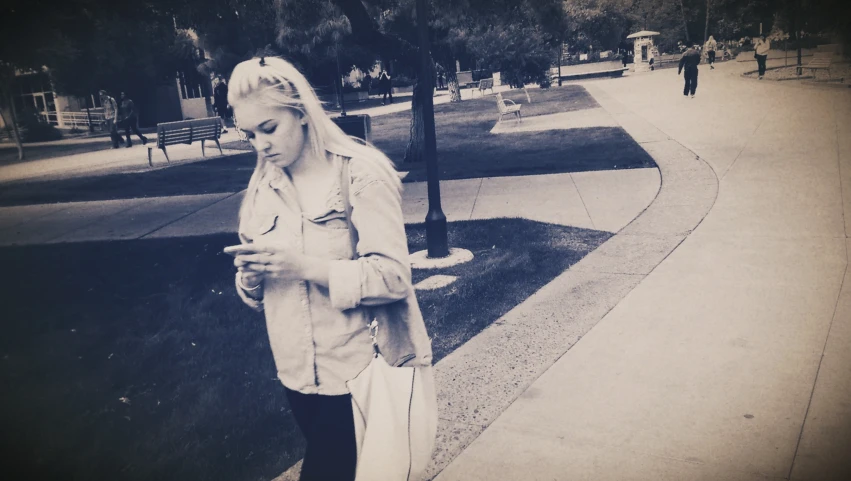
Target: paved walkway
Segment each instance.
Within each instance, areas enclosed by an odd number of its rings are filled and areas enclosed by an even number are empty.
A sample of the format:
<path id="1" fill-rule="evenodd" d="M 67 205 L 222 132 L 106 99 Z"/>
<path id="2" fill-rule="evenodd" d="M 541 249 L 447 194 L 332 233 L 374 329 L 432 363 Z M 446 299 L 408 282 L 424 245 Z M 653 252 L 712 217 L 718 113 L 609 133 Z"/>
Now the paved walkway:
<path id="1" fill-rule="evenodd" d="M 442 205 L 449 221 L 484 219 L 503 217 L 520 217 L 563 225 L 616 232 L 627 224 L 654 199 L 660 184 L 659 171 L 654 168 L 630 170 L 442 181 Z M 35 205 L 0 208 L 0 246 L 92 241 L 193 236 L 236 231 L 238 209 L 243 193 L 213 194 Z M 404 185 L 403 208 L 406 223 L 423 223 L 428 207 L 426 183 L 409 183 Z"/>
<path id="2" fill-rule="evenodd" d="M 504 412 L 464 395 L 441 403 L 445 442 L 475 439 L 463 453 L 439 452 L 436 461 L 439 480 L 749 480 L 782 479 L 822 481 L 851 479 L 851 280 L 847 269 L 851 227 L 851 94 L 840 90 L 801 88 L 785 83 L 741 79 L 738 74 L 748 66 L 729 61 L 713 71 L 701 68 L 697 99 L 683 98 L 677 70 L 663 70 L 624 79 L 586 83 L 591 92 L 654 157 L 662 170 L 662 191 L 647 211 L 611 241 L 625 243 L 630 235 L 648 250 L 653 233 L 675 242 L 679 231 L 685 239 L 674 250 L 637 269 L 634 262 L 616 264 L 638 278 L 631 287 L 622 276 L 611 275 L 608 286 L 595 290 L 581 282 L 594 254 L 564 274 L 558 294 L 546 288 L 482 334 L 491 344 L 520 337 L 531 337 L 530 348 L 575 328 L 575 334 L 543 375 L 497 388 L 515 400 Z M 462 362 L 474 362 L 475 339 L 439 363 L 462 371 Z M 536 349 L 505 351 L 502 363 L 513 364 L 518 356 L 534 366 L 540 356 Z M 611 310 L 599 309 L 585 317 L 566 308 L 578 304 L 585 312 L 612 295 L 618 298 Z M 695 229 L 676 227 L 682 216 L 704 214 L 711 209 Z M 678 201 L 665 200 L 667 185 L 690 186 L 695 195 L 680 191 Z M 488 371 L 464 387 L 475 392 Z M 551 326 L 545 338 L 533 330 L 536 325 Z M 525 317 L 534 317 L 529 329 L 520 330 Z M 701 173 L 699 164 L 712 166 L 708 177 Z M 687 172 L 676 167 L 693 163 Z M 642 254 L 630 260 L 653 258 Z"/>

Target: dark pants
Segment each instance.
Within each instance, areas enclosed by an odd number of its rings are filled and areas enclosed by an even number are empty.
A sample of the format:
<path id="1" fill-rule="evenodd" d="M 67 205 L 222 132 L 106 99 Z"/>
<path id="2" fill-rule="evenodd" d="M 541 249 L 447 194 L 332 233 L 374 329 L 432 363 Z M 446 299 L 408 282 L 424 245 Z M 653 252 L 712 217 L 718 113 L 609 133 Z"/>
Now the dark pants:
<path id="1" fill-rule="evenodd" d="M 708 61 L 711 66 L 715 61 L 716 57 L 716 52 L 714 51 L 709 51 L 708 54 Z"/>
<path id="2" fill-rule="evenodd" d="M 698 83 L 698 69 L 687 69 L 684 71 L 684 75 L 685 83 L 683 93 L 685 95 L 694 95 L 696 91 Z"/>
<path id="3" fill-rule="evenodd" d="M 756 58 L 758 65 L 759 76 L 764 76 L 766 69 L 766 65 L 767 55 L 758 55 L 757 53 Z"/>
<path id="4" fill-rule="evenodd" d="M 221 119 L 226 120 L 228 116 L 228 111 L 227 104 L 215 104 L 215 109 L 217 113 Z"/>
<path id="5" fill-rule="evenodd" d="M 118 131 L 118 127 L 114 119 L 106 119 L 106 127 L 108 128 L 113 147 L 116 148 L 119 146 L 119 143 L 123 143 L 124 141 Z"/>
<path id="6" fill-rule="evenodd" d="M 390 89 L 385 89 L 384 92 L 383 97 L 383 101 L 385 104 L 389 95 L 390 102 L 391 104 L 393 103 L 392 90 Z"/>
<path id="7" fill-rule="evenodd" d="M 147 142 L 147 138 L 143 135 L 140 132 L 137 125 L 138 120 L 136 117 L 126 118 L 123 122 L 125 131 L 127 146 L 132 145 L 131 138 L 131 129 L 143 142 Z"/>
<path id="8" fill-rule="evenodd" d="M 357 453 L 351 395 L 331 396 L 302 394 L 285 388 L 292 412 L 307 442 L 307 446 L 301 470 L 300 481 L 354 481 L 357 462 Z"/>

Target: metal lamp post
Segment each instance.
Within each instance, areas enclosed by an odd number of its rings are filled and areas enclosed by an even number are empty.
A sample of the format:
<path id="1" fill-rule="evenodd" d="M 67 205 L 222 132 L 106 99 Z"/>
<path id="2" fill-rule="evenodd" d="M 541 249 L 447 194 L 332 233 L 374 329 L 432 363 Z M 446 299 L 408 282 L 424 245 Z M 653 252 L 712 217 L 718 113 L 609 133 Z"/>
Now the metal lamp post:
<path id="1" fill-rule="evenodd" d="M 420 68 L 418 83 L 418 88 L 423 108 L 423 122 L 425 141 L 425 151 L 427 175 L 429 208 L 425 221 L 426 227 L 428 258 L 434 258 L 445 257 L 449 255 L 446 218 L 441 208 L 439 180 L 439 175 L 436 152 L 436 140 L 433 99 L 433 80 L 431 75 L 430 44 L 428 33 L 428 12 L 426 0 L 417 0 L 416 4 L 417 26 L 419 44 Z"/>

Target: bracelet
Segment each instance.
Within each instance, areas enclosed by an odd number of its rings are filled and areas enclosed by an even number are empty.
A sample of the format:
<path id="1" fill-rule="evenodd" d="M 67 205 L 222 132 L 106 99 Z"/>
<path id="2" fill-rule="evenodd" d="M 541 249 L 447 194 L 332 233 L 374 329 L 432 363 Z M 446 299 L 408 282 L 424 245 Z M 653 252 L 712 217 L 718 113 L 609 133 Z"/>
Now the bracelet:
<path id="1" fill-rule="evenodd" d="M 262 286 L 262 282 L 256 286 L 252 288 L 248 288 L 243 284 L 242 279 L 242 274 L 240 273 L 237 278 L 236 281 L 238 287 L 247 292 L 252 292 L 257 290 Z"/>

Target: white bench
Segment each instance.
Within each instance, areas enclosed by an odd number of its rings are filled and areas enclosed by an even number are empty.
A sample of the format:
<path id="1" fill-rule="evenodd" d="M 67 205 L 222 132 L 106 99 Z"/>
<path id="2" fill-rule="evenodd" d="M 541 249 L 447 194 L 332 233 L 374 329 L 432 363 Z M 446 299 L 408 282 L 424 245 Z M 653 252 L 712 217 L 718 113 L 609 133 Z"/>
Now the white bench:
<path id="1" fill-rule="evenodd" d="M 828 74 L 828 78 L 830 78 L 830 69 L 832 61 L 833 53 L 829 52 L 816 52 L 813 57 L 807 65 L 803 66 L 804 69 L 809 69 L 815 78 L 816 70 L 826 70 Z"/>
<path id="2" fill-rule="evenodd" d="M 481 79 L 479 82 L 478 89 L 483 97 L 486 89 L 490 89 L 493 94 L 494 78 L 488 78 L 486 79 Z"/>
<path id="3" fill-rule="evenodd" d="M 518 121 L 522 122 L 522 117 L 520 111 L 521 105 L 517 104 L 509 99 L 503 99 L 501 92 L 496 94 L 496 99 L 499 112 L 499 118 L 498 122 L 501 122 L 503 117 L 507 115 L 517 115 Z M 511 104 L 506 104 L 507 101 Z"/>

